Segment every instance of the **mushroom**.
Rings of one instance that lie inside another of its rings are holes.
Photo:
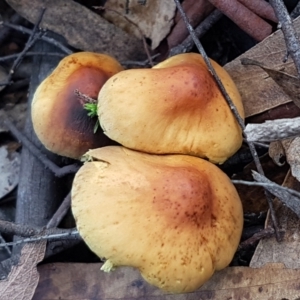
[[[99,91],[108,78],[124,69],[114,58],[107,55],[88,52],[79,52],[68,56],[63,59],[54,70],[38,87],[34,95],[31,110],[33,126],[38,138],[47,149],[62,156],[78,159],[89,149],[114,144],[100,129],[94,133],[94,128],[97,121],[97,113],[95,118],[88,117],[88,111],[84,108],[89,99],[87,98],[94,98],[96,103]],[[77,90],[85,96],[81,96],[74,92]]]
[[[240,241],[243,224],[243,215],[241,202],[235,188],[227,176],[216,165],[197,157],[182,155],[152,155],[132,150],[119,146],[110,146],[88,151],[84,156],[87,160],[75,176],[72,188],[72,211],[80,234],[90,249],[100,257],[107,259],[102,268],[106,272],[118,266],[131,266],[139,269],[143,277],[150,283],[164,290],[175,293],[194,291],[209,279],[215,271],[225,268],[231,261]]]
[[[107,136],[126,147],[145,152],[157,154],[175,153],[192,155],[206,158],[215,163],[222,163],[239,149],[242,143],[242,131],[200,54],[190,53],[172,57],[150,69],[133,69],[123,71],[115,75],[107,81],[101,90],[98,97],[98,114],[101,126]],[[244,117],[243,107],[240,95],[234,83],[227,72],[215,62],[211,61],[216,71],[237,108],[242,118]]]

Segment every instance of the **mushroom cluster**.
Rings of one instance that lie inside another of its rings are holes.
[[[172,57],[150,69],[123,70],[119,63],[107,55],[83,52],[67,56],[50,75],[38,87],[32,103],[32,118],[35,132],[46,148],[58,154],[73,158],[79,158],[83,155],[85,162],[76,175],[72,187],[72,210],[80,234],[91,250],[106,261],[102,268],[106,272],[118,266],[131,266],[139,269],[143,277],[150,283],[169,292],[178,293],[194,291],[210,278],[214,272],[227,266],[231,261],[239,242],[243,224],[243,213],[240,199],[230,180],[214,163],[222,163],[237,151],[242,142],[242,132],[200,54],[183,54]],[[224,69],[212,61],[214,67],[242,118],[244,114],[240,96],[232,80]],[[85,107],[90,100],[97,102],[95,111],[98,115],[101,129],[94,133],[95,119],[89,117]],[[117,142],[120,146],[107,146]]]
[[[177,293],[194,291],[210,278],[216,270],[222,269],[230,263],[239,243],[243,224],[243,215],[241,202],[235,188],[227,176],[211,162],[222,163],[238,149],[242,142],[242,132],[200,55],[196,54],[183,54],[171,58],[151,69],[133,70],[122,71],[113,76],[103,85],[98,97],[98,113],[101,126],[106,135],[122,145],[105,147],[91,150],[84,155],[85,162],[75,177],[72,188],[72,210],[79,232],[91,250],[106,261],[102,268],[105,272],[120,266],[131,266],[139,269],[143,277],[150,283],[166,291]],[[232,80],[223,68],[212,62],[216,70],[242,117],[243,108],[240,96]],[[210,162],[199,157],[207,158]]]

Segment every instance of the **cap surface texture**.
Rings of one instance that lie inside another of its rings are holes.
[[[75,94],[75,90],[89,97],[97,100],[98,94],[103,85],[110,77],[123,69],[119,63],[113,58],[107,55],[88,52],[80,52],[68,56],[63,59],[49,76],[40,84],[35,93],[32,104],[31,112],[34,129],[38,137],[47,149],[60,155],[75,158],[80,158],[84,153],[90,149],[112,144],[112,142],[102,131],[100,127],[95,134],[94,129],[97,119],[89,117],[87,110],[84,109],[85,100]]]
[[[243,224],[242,206],[237,192],[227,176],[214,165],[200,158],[183,155],[151,155],[127,149],[120,146],[111,146],[89,151],[86,155],[90,160],[76,174],[72,189],[72,210],[80,234],[91,250],[114,266],[130,266],[138,268],[145,279],[152,284],[170,292],[177,293],[187,292],[195,290],[211,277],[215,270],[220,270],[230,263],[239,243]]]
[[[101,90],[98,97],[98,114],[101,126],[107,136],[126,147],[145,152],[159,154],[174,153],[191,155],[206,158],[215,163],[222,163],[239,149],[242,143],[242,131],[207,67],[201,55],[192,53],[174,56],[150,69],[136,69],[122,71],[109,79]],[[221,79],[227,91],[237,108],[242,118],[244,117],[243,107],[240,95],[234,83],[227,72],[215,62],[211,61],[214,68]]]

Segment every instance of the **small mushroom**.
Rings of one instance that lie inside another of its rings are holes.
[[[113,75],[123,70],[122,66],[113,58],[107,55],[88,52],[79,52],[68,56],[63,59],[54,70],[39,86],[36,91],[33,99],[31,111],[34,130],[42,144],[49,150],[60,155],[77,159],[87,151],[92,148],[102,147],[110,144],[114,144],[100,129],[94,132],[94,130],[97,119],[89,116],[85,106],[87,102],[94,98],[97,103],[97,96],[104,83]],[[78,89],[79,93],[75,94]]]
[[[143,277],[150,283],[164,290],[175,293],[194,291],[207,281],[215,271],[225,268],[231,261],[239,243],[243,224],[243,215],[241,202],[235,188],[227,176],[215,165],[200,158],[183,155],[152,155],[135,151],[119,146],[110,146],[88,151],[84,157],[88,160],[76,174],[72,189],[72,209],[80,235],[91,249],[100,257],[107,259],[102,269],[107,272],[118,266],[131,266],[139,269]]]
[[[126,147],[145,152],[158,154],[175,153],[192,155],[206,158],[215,163],[222,163],[239,149],[242,143],[242,131],[200,54],[190,53],[172,57],[150,69],[134,69],[122,71],[108,80],[101,90],[98,97],[98,114],[102,128],[107,136]],[[223,68],[213,61],[211,62],[243,119],[244,116],[243,106],[240,95],[234,83],[228,73]]]

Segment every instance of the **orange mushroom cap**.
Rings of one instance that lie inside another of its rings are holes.
[[[173,153],[186,154],[206,158],[215,163],[222,163],[239,149],[242,143],[242,131],[200,54],[190,53],[172,57],[150,69],[134,69],[122,71],[108,80],[101,90],[98,97],[98,114],[101,126],[108,137],[129,148],[145,152],[159,154]],[[240,95],[234,83],[227,72],[215,62],[211,61],[216,71],[237,108],[242,118],[244,117],[243,107]]]
[[[119,146],[111,146],[88,151],[85,156],[88,160],[80,169],[75,177],[72,188],[72,209],[79,233],[90,248],[100,257],[108,259],[102,268],[107,271],[118,266],[131,266],[139,269],[143,277],[149,282],[167,291],[176,293],[194,291],[209,279],[215,271],[226,267],[230,262],[239,244],[243,223],[243,215],[241,202],[235,188],[229,179],[218,167],[203,159],[185,155],[152,155],[135,151]]]
[[[113,58],[107,55],[88,52],[79,52],[68,56],[63,59],[49,76],[40,84],[35,93],[33,98],[31,110],[33,125],[35,131],[42,144],[49,150],[60,155],[77,159],[87,151],[92,148],[102,147],[114,143],[103,133],[101,129],[94,133],[94,129],[97,119],[89,117],[87,110],[83,108],[85,103],[82,98],[75,94],[75,89],[90,98],[97,99],[98,94],[103,85],[109,78],[123,69],[121,65]]]

